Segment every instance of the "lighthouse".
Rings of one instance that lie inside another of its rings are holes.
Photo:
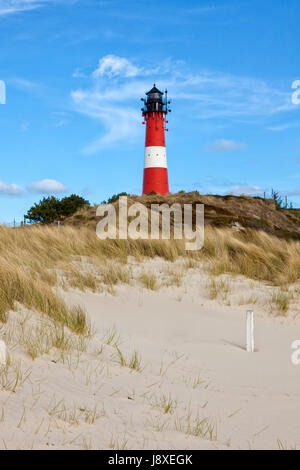
[[[146,128],[145,150],[144,163],[143,190],[143,194],[150,194],[152,191],[161,195],[166,195],[169,191],[165,140],[166,120],[167,113],[171,111],[168,106],[170,102],[167,97],[167,90],[163,94],[154,84],[153,88],[146,93],[147,99],[141,99],[144,103],[142,110],[142,114]]]

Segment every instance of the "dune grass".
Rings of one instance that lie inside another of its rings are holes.
[[[117,364],[118,362],[121,367],[128,367],[133,370],[140,372],[141,370],[141,358],[138,352],[135,350],[127,360],[126,358],[121,350],[118,346],[119,345],[114,345],[116,352],[115,357]]]
[[[72,286],[82,289],[98,290],[100,283],[112,286],[120,282],[129,283],[132,275],[125,265],[128,256],[133,256],[140,260],[146,257],[152,258],[157,256],[169,261],[174,261],[180,257],[184,257],[188,267],[197,267],[197,261],[204,262],[213,276],[227,273],[240,274],[252,279],[265,281],[274,285],[286,285],[296,282],[300,277],[300,246],[298,242],[280,239],[264,232],[247,229],[242,232],[234,232],[230,229],[224,228],[219,229],[210,227],[205,228],[205,241],[204,248],[197,252],[185,250],[184,240],[99,240],[92,229],[84,227],[77,228],[73,227],[34,226],[14,229],[0,225],[0,322],[4,323],[7,319],[7,312],[15,307],[16,302],[49,316],[53,320],[63,324],[75,332],[82,333],[88,328],[85,315],[80,307],[68,307],[55,290],[58,280],[57,271],[61,270]],[[84,257],[99,270],[99,278],[91,272],[85,272],[80,268],[71,267],[75,260]],[[142,275],[141,281],[145,287],[155,290],[158,286],[154,276]]]
[[[156,275],[153,273],[148,273],[144,272],[146,273],[142,273],[140,277],[140,280],[144,287],[150,290],[154,290],[153,291],[158,289],[158,284]]]
[[[48,229],[38,228],[26,230],[11,229],[6,227],[0,227],[0,320],[3,324],[7,319],[8,310],[15,310],[17,302],[29,309],[35,310],[50,317],[54,321],[60,323],[70,328],[75,333],[85,333],[89,327],[83,309],[79,306],[69,307],[53,288],[57,281],[55,263],[62,259],[62,251],[60,255],[55,245],[59,243],[55,236],[55,232]]]
[[[215,275],[219,275],[225,273],[240,274],[253,279],[266,281],[271,284],[280,285],[293,283],[300,279],[300,245],[295,241],[290,241],[277,238],[262,231],[248,230],[244,232],[233,232],[229,229],[217,229],[207,228],[205,234],[205,244],[200,253],[201,258],[209,261],[211,273]]]
[[[217,280],[213,278],[209,282],[207,286],[209,297],[212,300],[220,298],[223,300],[227,300],[228,294],[230,294],[231,290],[231,286],[230,286],[229,282],[222,279],[221,280]]]
[[[290,305],[290,301],[291,295],[287,293],[280,291],[281,292],[276,292],[272,294],[270,302],[271,311],[274,311],[279,313],[280,314],[285,315],[288,311]]]

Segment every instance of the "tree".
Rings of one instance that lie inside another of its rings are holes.
[[[89,202],[83,198],[74,194],[70,195],[72,196],[65,197],[60,200],[53,196],[45,197],[29,209],[25,217],[32,222],[38,222],[47,224],[66,216],[68,216],[74,213],[81,207],[85,205],[89,205]]]
[[[283,202],[282,198],[279,193],[279,192],[272,189],[271,192],[271,198],[274,200],[276,209],[280,210],[283,206]]]
[[[119,197],[122,196],[127,196],[129,195],[125,192],[120,192],[122,193],[115,194],[110,197],[107,201],[103,201],[102,204],[111,204],[117,201],[118,201]]]
[[[70,215],[74,213],[81,207],[85,205],[89,205],[89,201],[86,200],[79,196],[75,194],[63,198],[59,203],[60,211],[62,216],[66,216]]]

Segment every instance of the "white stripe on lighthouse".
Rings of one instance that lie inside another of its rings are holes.
[[[148,146],[150,147],[145,147],[145,151],[144,168],[156,167],[160,167],[167,168],[166,149],[166,147],[160,146]]]

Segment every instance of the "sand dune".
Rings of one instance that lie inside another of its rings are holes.
[[[80,304],[85,308],[91,321],[93,337],[77,339],[63,352],[54,348],[32,361],[21,345],[14,342],[13,328],[23,319],[22,328],[33,334],[37,325],[48,321],[20,306],[19,311],[10,313],[9,321],[1,330],[1,336],[7,342],[12,362],[0,381],[0,444],[2,448],[67,449],[72,448],[113,449],[238,449],[294,448],[300,445],[297,411],[299,407],[300,369],[291,362],[291,344],[299,333],[298,302],[296,298],[288,316],[284,318],[270,313],[268,299],[270,295],[268,286],[241,278],[223,277],[225,288],[218,293],[217,298],[211,299],[211,280],[204,270],[191,269],[183,274],[180,285],[165,286],[152,291],[136,282],[116,287],[114,294],[85,292],[75,290],[61,291],[68,304]],[[130,261],[133,274],[158,272],[158,287],[161,283],[166,271],[180,269],[181,260],[173,264],[157,259],[141,263]],[[256,351],[252,354],[245,351],[245,312],[249,306],[241,300],[256,296],[254,307]],[[19,381],[14,389],[16,376]]]

